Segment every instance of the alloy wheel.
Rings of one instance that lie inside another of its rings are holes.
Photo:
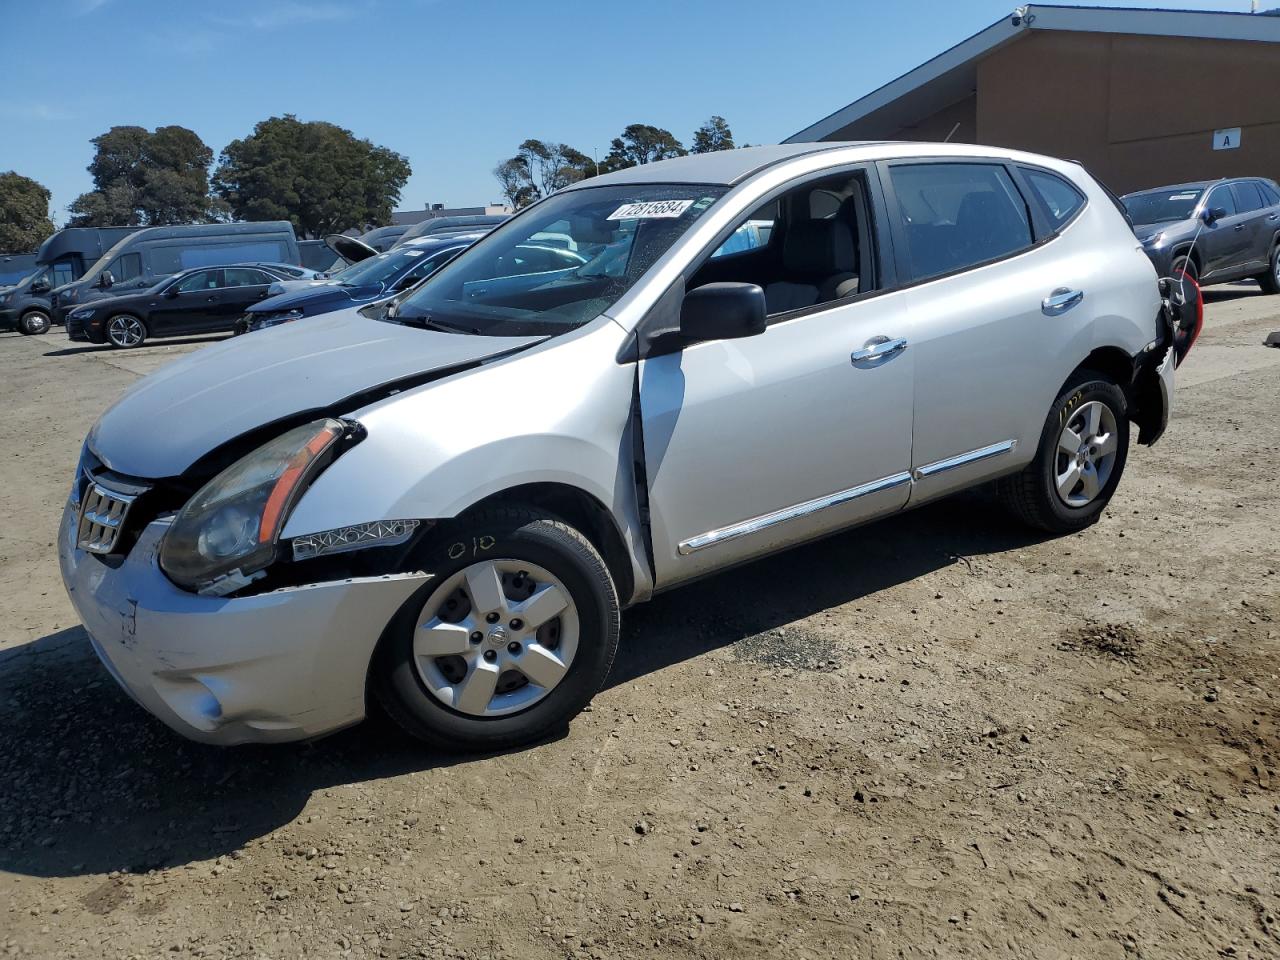
[[[107,329],[107,337],[112,344],[119,347],[134,347],[141,343],[145,336],[145,329],[140,321],[133,316],[115,316],[109,321]]]
[[[1117,456],[1117,431],[1115,415],[1108,405],[1100,401],[1090,401],[1075,409],[1061,430],[1055,463],[1055,484],[1059,496],[1068,507],[1077,508],[1086,506],[1099,496],[1110,478]]]
[[[1272,266],[1272,273],[1277,285],[1280,286],[1280,250],[1277,253],[1273,255]]]
[[[521,559],[496,559],[474,563],[451,575],[432,595],[417,622],[413,645],[417,672],[431,694],[447,706],[471,717],[497,717],[526,709],[546,697],[566,676],[579,642],[579,615],[569,591],[553,573]]]

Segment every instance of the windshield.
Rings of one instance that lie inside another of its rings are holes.
[[[427,255],[428,251],[424,249],[408,247],[380,254],[342,269],[330,278],[342,286],[373,285],[385,284],[393,280],[405,269]]]
[[[1149,224],[1180,221],[1191,218],[1197,203],[1203,192],[1202,187],[1158,190],[1128,195],[1123,198],[1123,202],[1135,224]]]
[[[555,335],[585,324],[611,307],[729,188],[703,185],[654,184],[591,187],[558,193],[500,227],[430,277],[397,307],[393,322],[491,336]]]

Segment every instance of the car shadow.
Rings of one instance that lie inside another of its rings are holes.
[[[234,851],[296,819],[315,791],[473,762],[478,758],[440,754],[415,744],[380,717],[311,744],[217,748],[186,741],[136,706],[100,666],[81,627],[76,625],[0,654],[0,870],[36,877],[145,871],[216,858]],[[842,534],[676,589],[626,613],[623,645],[607,684],[610,688],[743,640],[768,663],[773,645],[786,644],[805,651],[806,633],[790,628],[784,641],[770,631],[831,607],[849,603],[974,555],[1008,551],[1036,542],[1036,536],[1011,521],[983,494],[966,495]]]
[[[1207,287],[1202,290],[1202,295],[1205,303],[1226,302],[1242,298],[1248,298],[1262,296],[1263,294],[1259,286],[1253,282],[1244,286],[1233,284]]]
[[[160,338],[146,341],[141,345],[123,350],[119,350],[108,344],[99,344],[87,343],[80,346],[73,346],[45,352],[42,356],[49,357],[71,356],[86,353],[110,351],[122,354],[144,354],[155,348],[218,342],[229,338],[230,334],[217,334],[212,336]]]

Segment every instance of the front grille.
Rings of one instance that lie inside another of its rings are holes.
[[[114,551],[136,496],[109,489],[91,479],[81,497],[77,542],[79,547],[89,552],[99,554],[109,554]]]

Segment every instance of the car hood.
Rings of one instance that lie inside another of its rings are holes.
[[[1133,230],[1138,237],[1143,237],[1158,233],[1183,233],[1194,228],[1196,221],[1192,220],[1183,220],[1179,221],[1167,221],[1159,223],[1143,224],[1135,224]]]
[[[154,479],[178,476],[213,449],[252,430],[296,415],[330,410],[347,399],[382,386],[468,364],[540,342],[542,337],[495,338],[446,333],[369,320],[350,309],[303,324],[288,324],[210,346],[167,365],[134,385],[101,416],[88,435],[88,447],[110,469],[132,477]]]
[[[383,288],[381,284],[345,287],[331,281],[308,282],[303,286],[288,288],[283,292],[248,307],[248,313],[262,313],[301,308],[305,309],[324,305],[329,311],[352,304],[363,304],[383,293]]]

